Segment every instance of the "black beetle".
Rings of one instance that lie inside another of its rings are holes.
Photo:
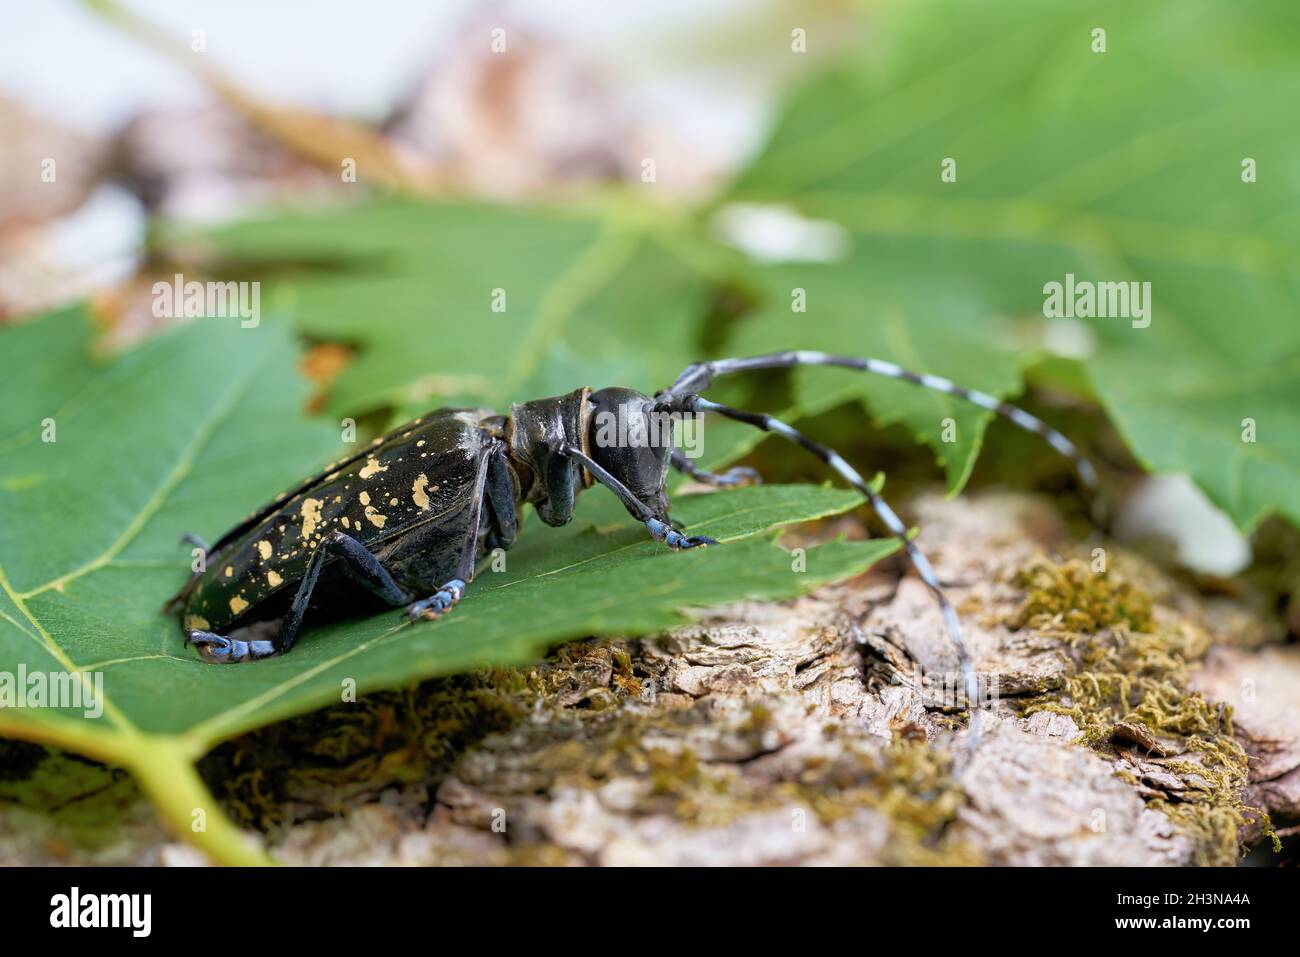
[[[975,676],[956,615],[929,564],[891,508],[840,455],[770,416],[726,407],[699,396],[717,376],[760,369],[829,365],[890,376],[952,395],[1002,415],[1021,428],[1038,433],[1074,462],[1083,485],[1096,492],[1096,472],[1070,441],[1038,419],[987,394],[962,388],[943,378],[913,373],[881,360],[805,352],[786,352],[692,364],[671,387],[651,397],[626,388],[589,389],[513,405],[509,417],[486,410],[441,409],[394,431],[281,496],[222,536],[207,552],[206,570],[196,573],[166,608],[181,607],[185,636],[209,662],[242,662],[284,653],[294,645],[308,608],[330,612],[354,611],[368,603],[406,608],[412,618],[436,619],[459,602],[481,556],[495,548],[509,549],[516,539],[520,505],[531,502],[544,522],[555,527],[571,521],[577,493],[598,482],[612,491],[653,536],[674,550],[716,544],[711,538],[683,535],[670,520],[665,485],[669,465],[711,485],[730,486],[758,479],[751,470],[737,468],[720,475],[698,469],[668,441],[656,440],[672,417],[716,413],[783,436],[818,456],[865,496],[891,533],[900,539],[915,569],[939,602],[960,661],[968,701],[977,699]]]

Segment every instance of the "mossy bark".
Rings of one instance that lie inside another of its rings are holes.
[[[712,612],[693,626],[646,641],[596,640],[565,645],[533,668],[479,673],[372,696],[243,736],[205,759],[201,771],[238,823],[262,833],[270,854],[296,863],[517,864],[1228,864],[1266,833],[1264,810],[1294,816],[1300,796],[1300,658],[1293,649],[1259,643],[1257,618],[1230,599],[1207,597],[1108,543],[1073,540],[1047,503],[1021,494],[985,494],[951,502],[923,495],[907,511],[962,614],[977,663],[999,688],[975,752],[965,750],[967,718],[928,681],[955,664],[925,588],[895,562],[787,605],[745,604]],[[48,817],[41,841],[14,841],[13,810],[0,811],[0,855],[10,860],[167,861],[186,856],[116,783],[105,821],[132,819],[131,837],[115,850],[91,849],[85,832]],[[807,534],[864,534],[852,518]],[[4,786],[11,797],[36,779],[30,767]],[[1252,674],[1265,701],[1240,699]],[[1105,548],[1101,571],[1093,547]]]

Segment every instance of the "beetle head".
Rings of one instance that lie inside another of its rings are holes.
[[[668,501],[664,489],[673,439],[673,421],[663,413],[656,412],[654,400],[634,390],[614,387],[592,392],[588,402],[590,414],[583,448],[590,457],[623,484],[661,520],[667,521]]]
[[[626,388],[608,388],[593,392],[584,388],[568,394],[512,405],[511,453],[516,462],[525,466],[532,476],[525,495],[543,521],[552,526],[565,525],[573,516],[576,494],[594,481],[581,464],[563,453],[565,445],[579,448],[626,487],[662,520],[667,522],[668,502],[664,489],[672,444],[672,423],[654,409],[654,399]]]

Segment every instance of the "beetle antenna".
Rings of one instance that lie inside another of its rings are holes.
[[[833,449],[809,438],[788,424],[769,415],[739,410],[713,402],[696,395],[689,394],[678,397],[678,405],[683,411],[716,413],[783,437],[799,445],[816,456],[833,469],[846,481],[866,497],[876,514],[889,530],[901,543],[911,563],[940,606],[950,640],[957,654],[963,689],[970,714],[970,734],[967,741],[967,753],[972,753],[980,737],[980,693],[978,677],[964,637],[958,615],[944,592],[933,567],[909,536],[907,529],[888,503]]]
[[[1071,461],[1080,480],[1092,497],[1094,518],[1103,528],[1106,523],[1095,467],[1071,440],[1036,417],[987,393],[962,387],[943,377],[909,371],[891,362],[872,358],[836,355],[813,351],[788,351],[745,358],[731,358],[693,364],[684,371],[667,393],[667,397],[680,397],[703,391],[719,376],[763,369],[824,365],[847,368],[894,378],[961,399],[1002,416],[1020,429],[1040,435],[1059,453]]]

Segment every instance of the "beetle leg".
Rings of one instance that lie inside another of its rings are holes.
[[[490,536],[489,543],[491,547],[511,548],[516,541],[518,530],[518,518],[516,505],[517,483],[508,461],[505,446],[500,446],[493,451],[489,461],[484,491],[491,518],[491,529],[495,534]]]
[[[667,544],[671,549],[676,550],[719,544],[716,540],[705,536],[685,536],[672,527],[669,521],[660,518],[610,473],[574,446],[564,446],[563,453],[579,462],[603,485],[615,494],[634,517],[645,524],[652,537]]]
[[[318,549],[324,549],[342,560],[341,568],[350,579],[368,591],[394,606],[401,605],[411,600],[412,592],[397,583],[376,556],[357,540],[344,533],[334,530],[326,535]]]
[[[744,485],[761,484],[761,477],[757,471],[748,467],[734,467],[723,473],[715,473],[696,467],[686,455],[675,448],[671,453],[671,465],[679,471],[702,483],[717,487],[732,487]]]
[[[397,605],[410,600],[410,592],[398,585],[376,557],[357,540],[335,529],[326,534],[314,551],[292,604],[285,626],[273,640],[278,655],[287,652],[295,642],[324,562],[332,555],[341,558],[345,573],[357,583],[391,604]]]
[[[205,559],[211,550],[210,546],[203,540],[192,533],[187,532],[182,535],[180,541],[184,544],[190,544],[198,548],[203,552]]]
[[[514,496],[517,487],[510,471],[504,445],[497,445],[489,455],[479,476],[472,517],[468,526],[468,536],[455,577],[443,584],[433,595],[410,604],[406,609],[407,616],[414,620],[434,620],[446,614],[461,600],[469,582],[473,580],[481,530],[489,528],[487,539],[496,541],[500,547],[508,548],[513,544],[517,531],[517,515]]]
[[[664,542],[672,551],[719,544],[716,540],[706,536],[685,536],[664,522],[657,519],[651,518],[645,522],[646,526],[650,533],[656,540]]]
[[[194,630],[187,633],[187,642],[196,646],[204,660],[214,663],[236,663],[283,654],[292,648],[296,640],[322,567],[329,557],[340,558],[343,571],[357,584],[393,605],[400,605],[411,600],[411,593],[397,583],[374,555],[355,539],[335,529],[327,534],[313,552],[286,619],[279,632],[269,640],[244,641],[208,632]]]
[[[438,591],[428,598],[417,601],[407,606],[406,613],[411,619],[435,620],[451,610],[461,599],[467,586],[465,580],[453,579],[440,587]]]

